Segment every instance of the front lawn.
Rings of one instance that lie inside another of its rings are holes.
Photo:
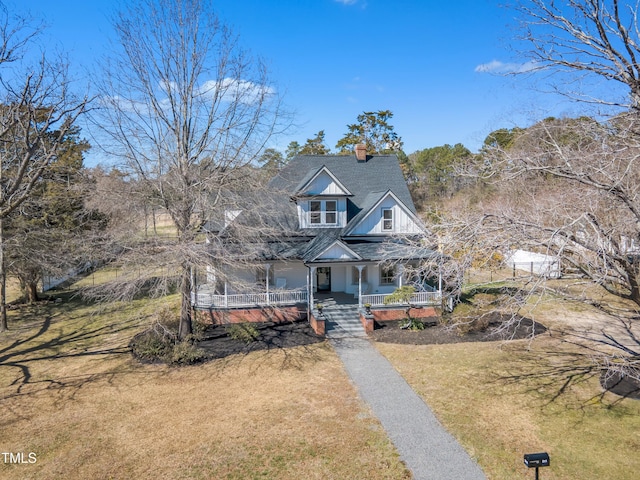
[[[637,478],[640,468],[640,401],[621,397],[604,391],[599,382],[600,370],[591,361],[593,352],[569,342],[577,340],[586,347],[604,331],[623,341],[631,340],[612,318],[596,307],[557,298],[546,298],[525,314],[549,327],[549,331],[531,340],[518,340],[510,342],[481,342],[435,345],[402,345],[387,343],[375,343],[379,349],[434,411],[440,420],[477,460],[490,480],[507,480],[533,478],[535,474],[523,465],[523,454],[549,452],[551,466],[540,470],[540,477],[546,480],[571,480],[581,478],[632,480]],[[578,332],[587,332],[590,338],[578,339],[572,335]]]
[[[7,462],[0,455],[0,478],[41,479],[133,478],[140,479],[269,479],[312,478],[397,479],[410,478],[384,431],[357,396],[334,352],[323,342],[299,347],[279,348],[229,356],[189,368],[142,364],[133,359],[127,346],[133,335],[150,324],[154,312],[177,301],[176,297],[96,307],[65,297],[62,303],[46,303],[9,312],[10,331],[0,337],[0,452],[23,454],[24,463]]]

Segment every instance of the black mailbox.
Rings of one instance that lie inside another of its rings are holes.
[[[549,466],[550,462],[549,454],[542,452],[544,453],[524,454],[524,463],[528,468],[538,467]]]

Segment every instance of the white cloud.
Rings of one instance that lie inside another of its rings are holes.
[[[340,3],[346,5],[354,5],[359,2],[357,1],[359,0],[334,0],[338,3]]]
[[[482,73],[494,73],[498,74],[517,73],[524,73],[533,71],[542,67],[538,63],[531,61],[523,63],[505,63],[497,60],[493,60],[490,62],[476,66],[475,72]]]
[[[254,83],[249,81],[229,78],[225,78],[220,81],[214,80],[206,81],[199,89],[200,93],[205,96],[213,97],[218,89],[224,101],[239,101],[243,103],[248,104],[258,101],[261,97],[275,95],[275,90],[271,87]]]
[[[200,95],[206,100],[213,100],[218,90],[218,101],[229,102],[237,102],[248,105],[260,102],[276,93],[274,88],[248,81],[226,78],[220,81],[212,80],[204,82],[193,94]],[[133,112],[144,115],[152,115],[153,105],[150,103],[118,96],[108,96],[101,100],[104,105],[119,109],[125,112]],[[161,91],[168,95],[164,98],[158,98],[158,108],[166,110],[170,109],[171,103],[168,93],[173,92],[176,96],[173,101],[178,101],[179,93],[177,82],[160,81],[158,85]]]

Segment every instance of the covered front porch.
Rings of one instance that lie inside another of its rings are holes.
[[[312,307],[316,304],[316,295],[337,292],[352,295],[360,310],[366,305],[371,308],[400,306],[400,302],[385,303],[385,299],[398,288],[408,284],[413,286],[416,290],[411,299],[412,304],[418,306],[438,306],[442,304],[441,282],[438,278],[438,286],[434,287],[413,278],[411,273],[414,269],[402,264],[356,263],[333,262],[308,265],[310,282],[309,289],[309,302]]]
[[[306,289],[279,290],[273,291],[266,291],[262,293],[241,293],[227,294],[229,293],[218,294],[212,285],[207,284],[199,286],[197,290],[191,294],[193,308],[206,309],[248,308],[255,307],[273,307],[294,305],[304,303],[306,305],[308,297]]]
[[[224,282],[216,281],[215,275],[207,275],[210,281],[197,286],[191,296],[193,307],[197,309],[218,310],[242,308],[280,307],[305,304],[311,312],[326,294],[335,293],[343,294],[335,297],[346,303],[347,299],[361,310],[366,306],[373,309],[399,307],[401,303],[385,303],[385,299],[397,288],[409,284],[417,288],[411,299],[411,304],[417,306],[442,306],[442,281],[437,278],[437,286],[430,285],[413,277],[413,269],[401,264],[382,264],[371,262],[325,262],[313,264],[306,264],[302,262],[273,262],[257,265],[252,272],[245,269],[233,274],[241,282],[232,282],[225,277]]]

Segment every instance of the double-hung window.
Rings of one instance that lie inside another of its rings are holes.
[[[314,225],[335,225],[337,222],[337,200],[312,200],[309,205],[310,215],[310,223]]]
[[[384,265],[380,267],[380,285],[395,285],[395,280],[396,274],[394,265]]]
[[[382,222],[382,230],[385,231],[393,231],[394,227],[393,210],[390,208],[386,208],[382,210],[383,217]]]
[[[310,224],[318,224],[322,223],[321,209],[322,205],[322,201],[310,201]]]
[[[337,224],[337,202],[334,200],[325,201],[325,224]]]

